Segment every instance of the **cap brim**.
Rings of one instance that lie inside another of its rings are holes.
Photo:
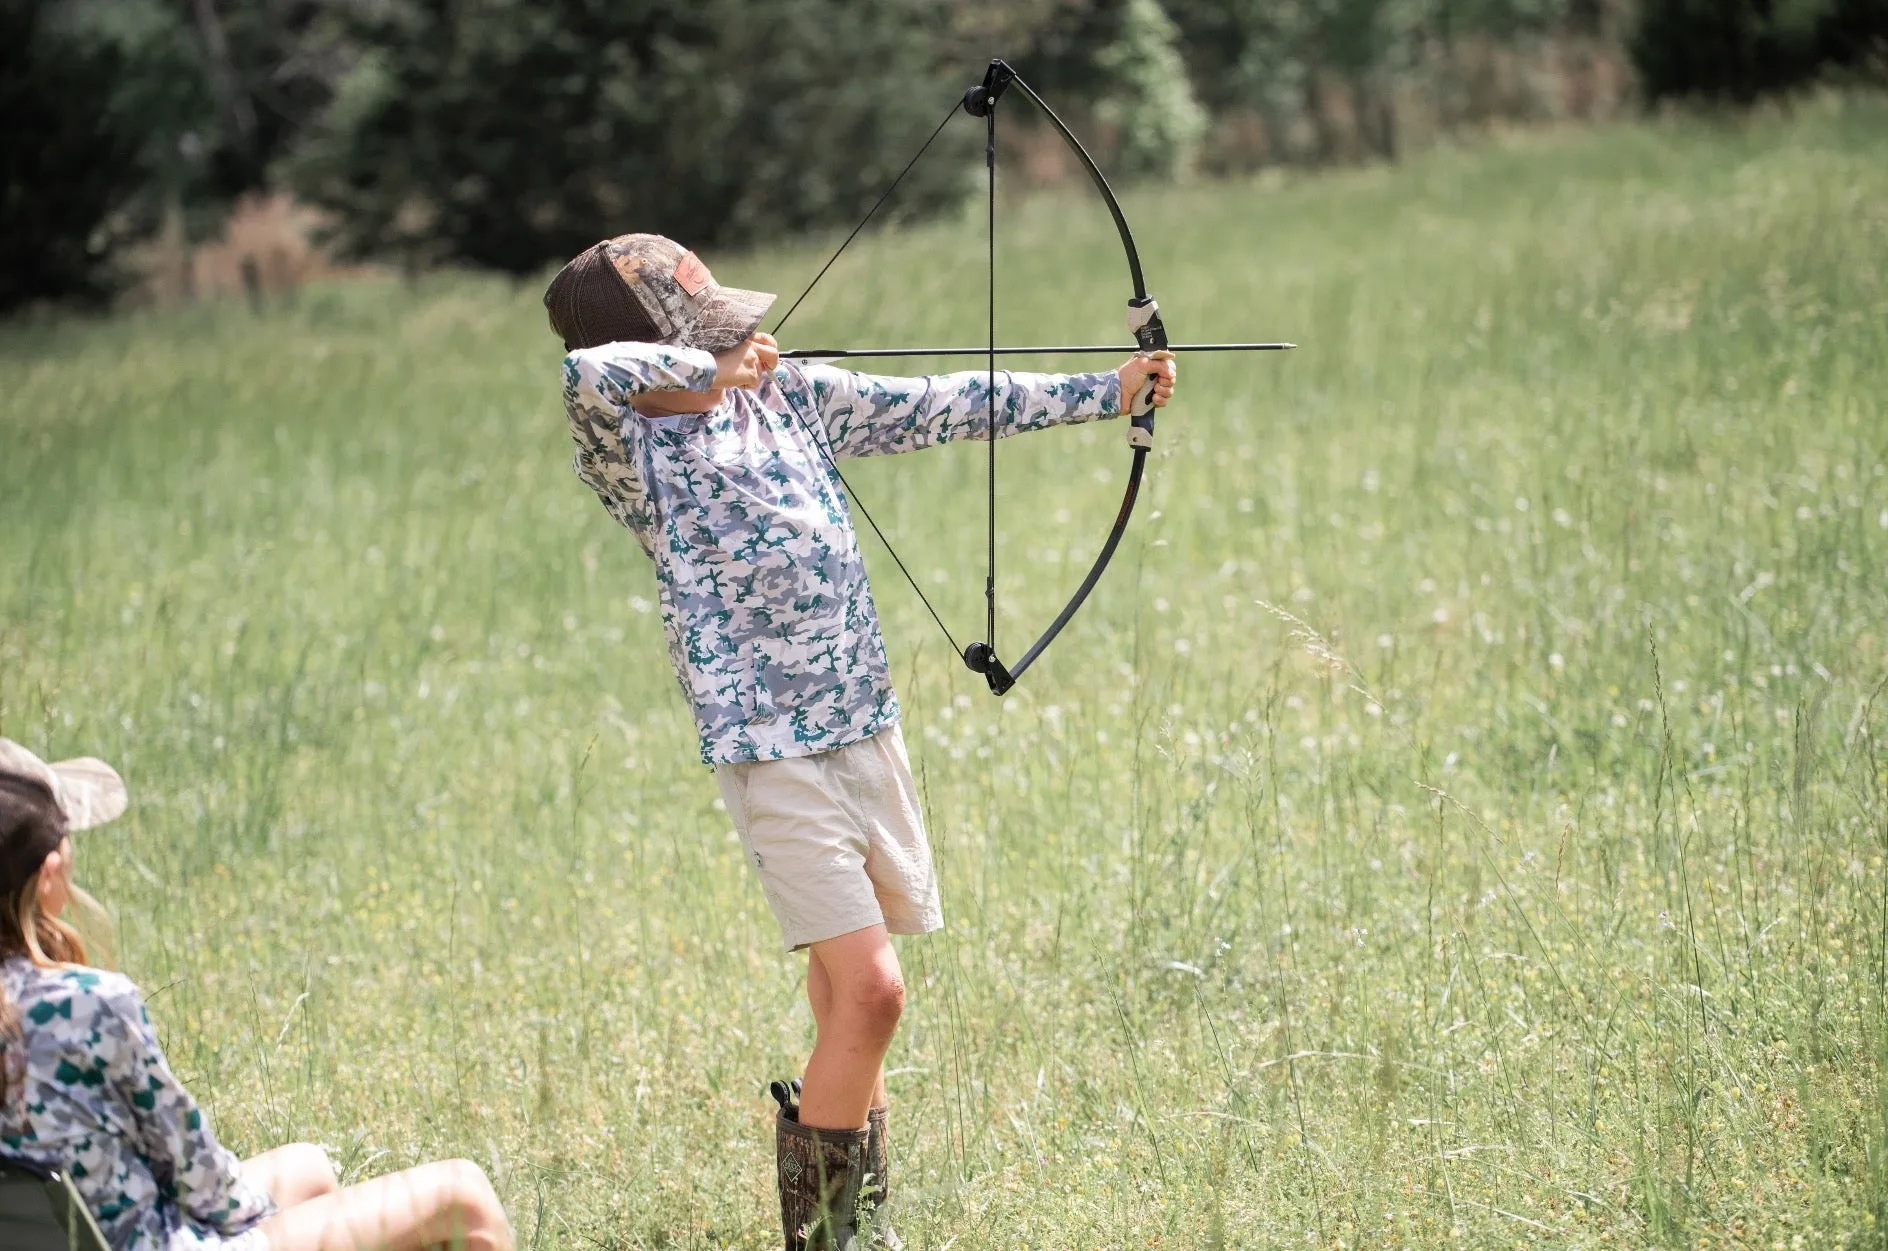
[[[734,288],[721,287],[706,303],[699,318],[681,338],[682,345],[698,348],[717,355],[738,346],[755,333],[776,298],[774,294]]]
[[[62,805],[70,832],[92,829],[116,819],[126,811],[128,796],[124,782],[112,768],[101,760],[87,757],[52,763],[48,766],[59,779]]]

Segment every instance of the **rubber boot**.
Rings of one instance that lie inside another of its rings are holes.
[[[889,1196],[889,1148],[887,1132],[888,1107],[882,1105],[869,1109],[867,1129],[868,1136],[865,1154],[866,1177],[863,1194],[865,1207],[864,1219],[871,1233],[869,1245],[889,1251],[903,1251],[903,1243],[891,1226],[886,1206]]]
[[[786,1251],[865,1251],[866,1243],[860,1239],[855,1216],[866,1171],[865,1158],[870,1129],[838,1130],[809,1128],[798,1123],[798,1102],[780,1098],[786,1083],[775,1082],[772,1089],[781,1106],[776,1118],[777,1174]]]

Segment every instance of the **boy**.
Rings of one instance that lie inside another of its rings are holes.
[[[662,236],[631,234],[604,241],[575,259],[553,279],[544,301],[565,348],[564,397],[579,475],[656,562],[660,607],[672,661],[724,799],[790,950],[808,949],[808,991],[817,1031],[797,1109],[778,1082],[777,1171],[787,1251],[835,1251],[897,1240],[878,1218],[887,1194],[886,1101],[881,1064],[904,1006],[904,983],[887,934],[924,934],[942,927],[937,885],[904,745],[885,650],[834,460],[895,453],[989,432],[987,373],[900,379],[780,363],[773,339],[756,331],[774,296],[720,287],[694,254]],[[1135,356],[1111,374],[998,374],[996,418],[1000,435],[1116,415],[1151,378],[1155,405],[1166,405],[1176,378],[1172,360]],[[862,1199],[873,1217],[861,1238],[853,1214]]]

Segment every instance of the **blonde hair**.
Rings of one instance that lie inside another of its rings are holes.
[[[87,963],[86,943],[76,928],[64,920],[41,911],[37,897],[41,873],[35,872],[11,898],[0,900],[0,959],[25,953],[38,967],[55,967]],[[81,898],[96,908],[96,903],[74,886],[71,892],[74,903]]]

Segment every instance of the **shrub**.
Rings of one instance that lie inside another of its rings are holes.
[[[191,124],[207,111],[188,33],[167,9],[144,0],[116,0],[109,4],[55,3],[48,0],[0,0],[0,48],[7,50],[0,74],[0,150],[0,313],[43,300],[102,300],[122,285],[125,275],[112,264],[117,247],[153,231],[166,204],[182,198],[192,163]]]
[[[344,80],[325,124],[293,172],[301,194],[337,215],[336,242],[350,255],[396,255],[415,265],[459,260],[522,275],[564,259],[604,236],[630,230],[658,231],[699,243],[742,240],[855,220],[916,149],[960,89],[939,74],[933,50],[940,12],[930,0],[654,0],[632,5],[606,0],[414,0],[357,22],[351,38],[371,50]],[[963,165],[931,158],[914,170],[891,211],[920,211],[954,199],[963,184]]]
[[[1888,50],[1888,0],[1642,0],[1638,24],[1631,38],[1632,55],[1648,100],[1687,95],[1747,104],[1762,95],[1802,85],[1830,69],[1871,65]]]

